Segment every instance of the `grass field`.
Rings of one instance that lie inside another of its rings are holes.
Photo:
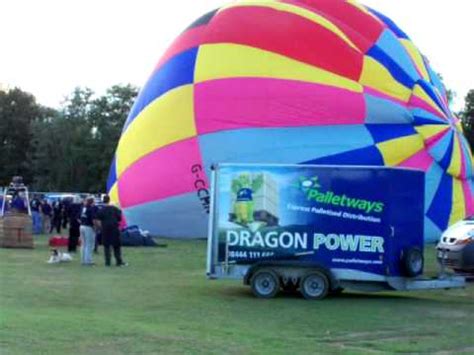
[[[350,353],[357,354],[391,352],[474,353],[474,284],[465,289],[403,293],[397,292],[372,294],[348,293],[321,301],[306,301],[297,296],[283,296],[270,300],[255,299],[248,288],[235,281],[208,281],[205,277],[205,241],[180,242],[167,240],[168,248],[124,248],[125,259],[131,263],[128,268],[104,268],[102,256],[95,256],[97,267],[81,267],[77,259],[68,264],[52,265],[45,264],[49,254],[45,237],[40,237],[35,250],[16,250],[0,249],[0,354],[105,354],[174,353],[251,354]],[[435,263],[432,258],[428,260],[428,269],[433,272]],[[431,247],[426,254],[434,255]]]

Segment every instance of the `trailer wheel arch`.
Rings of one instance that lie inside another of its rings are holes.
[[[293,269],[304,269],[306,273],[307,269],[318,270],[324,273],[328,279],[330,283],[331,288],[337,288],[339,283],[338,281],[330,271],[330,270],[325,267],[321,265],[309,264],[299,264],[291,262],[286,262],[259,263],[253,264],[246,272],[243,278],[243,285],[250,285],[250,281],[253,275],[257,271],[262,268],[272,268],[276,272],[279,277],[283,277],[278,271],[278,269],[290,268]],[[298,276],[301,278],[304,273]]]
[[[254,275],[261,270],[270,270],[276,275],[280,283],[280,287],[285,291],[285,286],[282,281],[286,278],[285,271],[293,271],[297,270],[296,275],[296,282],[292,281],[294,284],[294,291],[299,290],[301,293],[301,280],[307,275],[311,273],[320,273],[324,275],[327,280],[327,291],[323,298],[330,294],[337,293],[339,288],[341,288],[339,280],[335,278],[331,271],[324,266],[311,264],[297,264],[288,262],[275,263],[258,263],[251,266],[245,275],[243,280],[245,285],[251,285],[253,276]],[[306,297],[307,299],[311,299],[310,297]]]

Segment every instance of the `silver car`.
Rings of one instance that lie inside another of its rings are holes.
[[[438,260],[441,263],[457,271],[466,272],[474,272],[474,215],[458,222],[450,227],[443,233],[439,242],[436,247]]]

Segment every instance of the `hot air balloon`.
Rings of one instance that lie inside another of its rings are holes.
[[[123,207],[128,224],[135,224],[157,235],[187,238],[206,236],[209,207],[209,179],[211,164],[224,162],[261,163],[344,164],[406,167],[425,170],[425,240],[433,242],[448,225],[474,212],[473,193],[473,158],[459,121],[449,110],[445,88],[427,60],[401,29],[387,17],[352,0],[285,0],[235,2],[204,15],[181,34],[164,54],[137,99],[125,123],[108,179],[108,190],[113,200]]]

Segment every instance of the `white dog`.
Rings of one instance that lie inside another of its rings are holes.
[[[51,251],[51,255],[47,263],[52,264],[64,262],[69,262],[73,260],[71,255],[67,253],[63,253],[60,251],[56,249],[52,249]]]

